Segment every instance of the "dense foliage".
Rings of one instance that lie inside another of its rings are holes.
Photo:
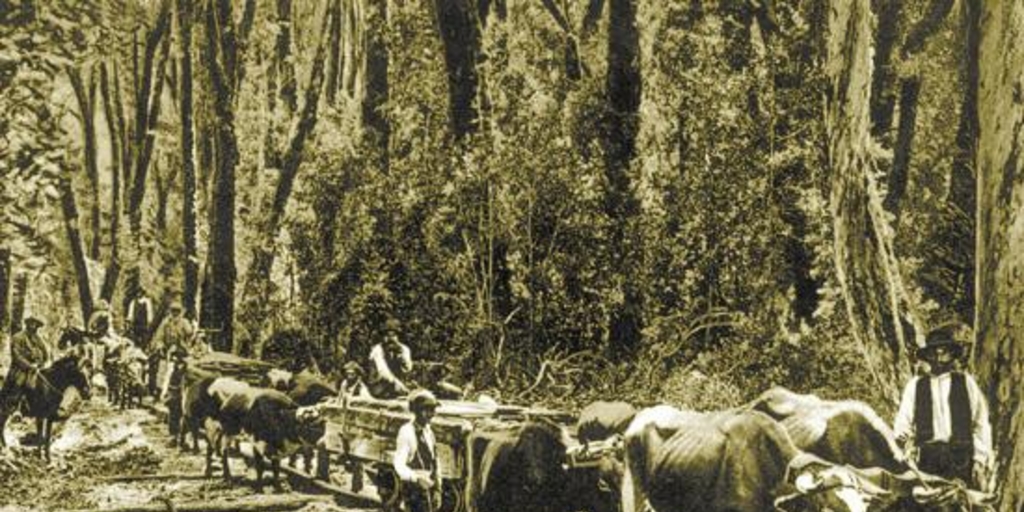
[[[233,20],[242,33],[249,15],[252,27],[240,56],[234,112],[237,147],[235,224],[237,281],[245,281],[261,248],[274,254],[269,287],[238,288],[234,337],[257,347],[277,332],[300,333],[315,344],[324,369],[365,356],[387,318],[397,318],[416,358],[441,363],[453,379],[493,390],[510,400],[549,400],[566,404],[609,393],[643,402],[669,399],[704,408],[739,402],[774,383],[835,396],[860,396],[888,409],[866,375],[862,353],[851,336],[833,266],[829,160],[825,138],[825,8],[813,1],[756,4],[732,0],[679,2],[636,1],[642,87],[636,154],[625,175],[634,215],[622,217],[608,205],[610,185],[601,138],[610,118],[606,84],[608,5],[593,28],[583,21],[605,2],[509,2],[482,14],[475,127],[464,137],[453,133],[449,120],[448,78],[435,10],[441,2],[389,2],[386,23],[371,16],[373,0],[290,2],[290,46],[279,60],[278,0],[235,2]],[[56,324],[78,321],[73,268],[54,186],[61,176],[74,182],[87,240],[101,236],[100,252],[87,254],[97,297],[113,245],[107,231],[112,216],[108,121],[99,102],[92,120],[81,118],[63,68],[73,66],[95,81],[101,67],[118,68],[125,110],[135,109],[139,91],[130,76],[164,2],[74,2],[81,16],[60,2],[19,1],[0,35],[0,110],[5,111],[0,158],[4,201],[3,241],[13,249],[13,269],[32,275],[26,308]],[[955,79],[960,62],[955,14],[920,53],[897,58],[897,76],[923,75],[917,133],[901,214],[890,217],[904,276],[927,317],[962,313],[969,253],[952,250],[969,234],[966,221],[946,205],[960,89]],[[192,52],[195,71],[199,261],[207,262],[217,153],[215,104],[204,15],[218,2],[194,2],[196,36],[186,45],[172,29],[168,63],[153,80],[165,80],[143,213],[142,233],[114,232],[130,249],[121,266],[140,269],[137,288],[162,301],[182,293],[183,251],[179,70],[182,51]],[[331,60],[312,134],[305,144],[280,229],[267,231],[270,200],[282,175],[281,156],[294,135],[316,63],[316,47],[326,41],[340,46],[340,61]],[[386,149],[377,144],[365,113],[367,32],[382,31],[387,60],[384,117],[391,130]],[[623,353],[612,341],[612,317],[629,307],[644,321],[638,350]],[[81,122],[97,124],[100,179],[91,183],[84,170]],[[872,149],[883,171],[891,165],[893,130],[886,130]],[[298,91],[290,108],[282,84],[288,75]],[[136,292],[123,277],[113,303]],[[339,19],[341,38],[332,37],[331,19]]]

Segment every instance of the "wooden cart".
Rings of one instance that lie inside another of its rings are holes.
[[[466,493],[468,484],[478,469],[478,454],[474,452],[474,438],[508,430],[525,421],[543,418],[568,426],[574,424],[575,418],[570,414],[554,410],[454,401],[442,401],[431,425],[437,441],[438,470],[443,483],[441,512],[474,512]],[[321,410],[328,423],[328,451],[336,453],[351,467],[362,468],[376,486],[382,510],[389,512],[400,509],[401,482],[394,473],[392,461],[398,429],[414,417],[406,410],[405,402],[369,399],[354,399],[347,403],[329,403],[321,405]],[[328,457],[320,456],[319,472],[323,478],[328,472],[324,465]]]

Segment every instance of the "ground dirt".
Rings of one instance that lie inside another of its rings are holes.
[[[171,445],[166,425],[150,409],[117,410],[100,398],[95,397],[67,421],[60,424],[54,435],[51,450],[51,462],[47,463],[38,457],[34,447],[21,445],[22,437],[35,430],[34,421],[27,419],[8,422],[6,433],[9,449],[0,453],[0,512],[67,510],[97,510],[164,502],[181,503],[250,498],[256,493],[251,484],[255,474],[239,458],[231,461],[234,480],[227,483],[218,476],[214,478],[185,478],[124,482],[108,481],[113,476],[171,474],[202,475],[204,467],[204,455],[184,453]],[[305,512],[354,512],[368,509],[343,508],[327,502],[307,505]],[[284,492],[291,492],[288,482],[283,482]],[[268,485],[263,493],[276,492]]]

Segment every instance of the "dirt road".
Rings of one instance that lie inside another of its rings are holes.
[[[247,469],[240,459],[232,459],[232,472],[238,480],[228,483],[219,478],[203,479],[203,455],[186,454],[171,446],[166,426],[150,410],[138,409],[122,411],[112,408],[101,398],[95,397],[71,418],[60,425],[52,444],[52,461],[48,464],[38,458],[32,446],[20,446],[21,438],[35,428],[32,420],[11,421],[7,427],[6,439],[12,446],[0,454],[0,512],[112,509],[152,504],[224,503],[230,501],[248,502],[261,499],[250,486],[255,472]],[[329,503],[329,499],[322,497],[321,501],[305,506],[303,512],[363,512],[368,509],[345,508]],[[285,493],[275,493],[269,485],[262,496],[272,495],[275,500],[308,496],[290,490],[288,482],[284,482]],[[154,475],[149,480],[131,480],[140,475]],[[130,481],[117,481],[126,477]]]

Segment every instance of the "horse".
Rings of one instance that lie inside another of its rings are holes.
[[[68,355],[59,359],[48,367],[38,371],[35,385],[25,390],[23,395],[28,406],[26,416],[36,418],[37,436],[39,440],[38,451],[40,457],[50,461],[50,445],[53,422],[67,419],[80,398],[90,399],[90,387],[87,377],[79,366],[78,358],[72,355]],[[4,407],[0,412],[0,447],[6,447],[6,441],[4,437],[6,422],[12,411]]]

